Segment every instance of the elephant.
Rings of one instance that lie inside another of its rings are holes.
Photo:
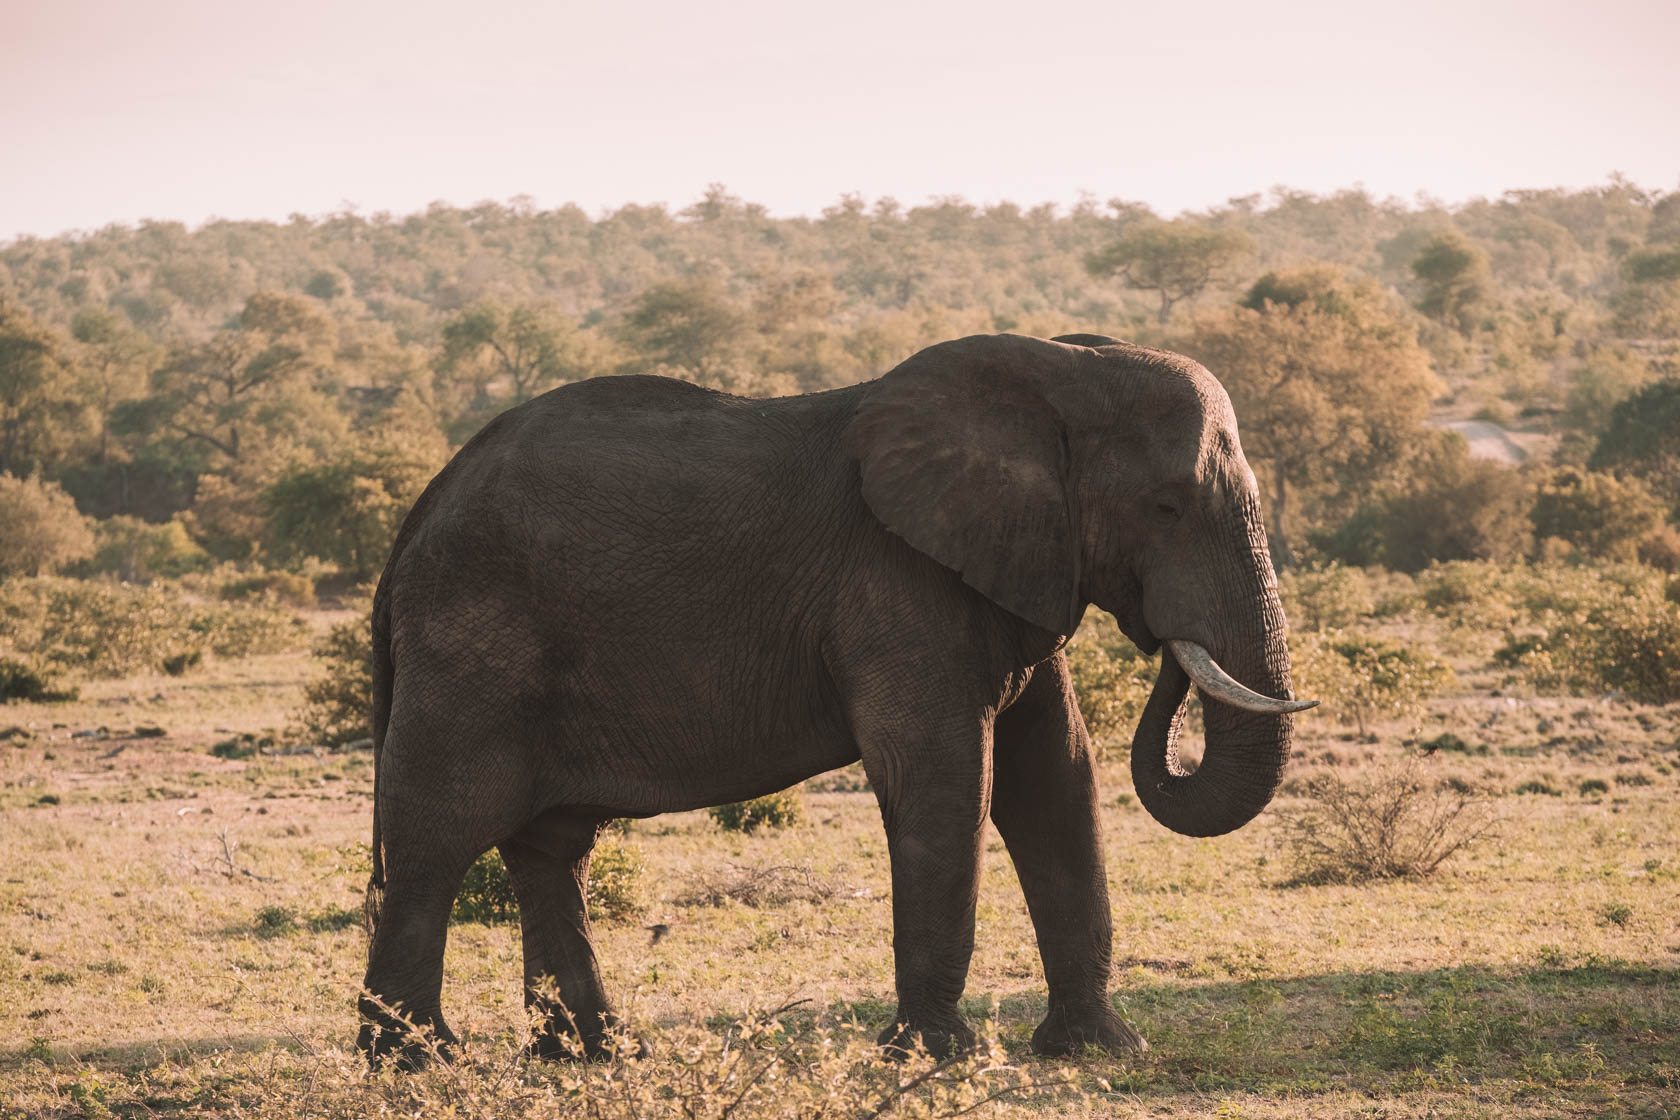
[[[456,1043],[441,1014],[442,962],[453,900],[471,863],[494,846],[501,852],[519,903],[527,1003],[541,1024],[530,1046],[539,1056],[601,1055],[619,1030],[592,944],[586,897],[591,850],[604,823],[752,799],[861,759],[884,824],[890,862],[897,1011],[879,1038],[891,1054],[915,1045],[945,1055],[975,1042],[957,1007],[971,961],[984,827],[991,820],[1018,872],[1048,984],[1048,1012],[1031,1037],[1037,1053],[1147,1049],[1110,999],[1111,920],[1092,755],[1063,648],[1093,603],[1146,653],[1166,648],[1130,754],[1138,800],[1165,827],[1195,837],[1238,829],[1268,804],[1290,751],[1294,711],[1285,626],[1258,500],[1227,393],[1206,369],[1182,356],[1085,333],[1047,339],[1005,334],[959,338],[923,349],[874,381],[807,395],[747,400],[662,376],[609,376],[564,385],[500,415],[468,442],[426,488],[401,526],[372,604],[374,760],[372,936],[358,1019],[369,1061],[424,1062],[423,1027],[446,1049]],[[1176,740],[1191,682],[1205,702],[1205,757],[1195,769],[1178,762]]]

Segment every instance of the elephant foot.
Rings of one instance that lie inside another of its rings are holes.
[[[646,1041],[622,1029],[616,1016],[608,1015],[600,1029],[579,1033],[570,1023],[553,1020],[527,1044],[527,1054],[550,1061],[607,1061],[617,1056],[639,1059],[651,1057],[652,1051]]]
[[[925,1025],[914,1021],[898,1022],[883,1030],[876,1040],[890,1060],[901,1060],[913,1053],[919,1041],[931,1056],[942,1059],[970,1051],[975,1047],[976,1035],[960,1020]]]
[[[1101,1004],[1077,1011],[1054,1007],[1033,1034],[1030,1046],[1034,1053],[1050,1056],[1075,1054],[1090,1046],[1095,1046],[1111,1053],[1141,1055],[1149,1050],[1146,1040],[1106,1000]]]
[[[415,1072],[426,1067],[434,1058],[452,1062],[459,1047],[459,1040],[440,1017],[420,1018],[399,1018],[382,1006],[364,997],[357,1002],[361,1024],[356,1044],[372,1068],[377,1068],[388,1063],[403,1072]]]

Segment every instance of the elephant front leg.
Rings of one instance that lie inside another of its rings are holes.
[[[1089,741],[1075,702],[1065,660],[1060,654],[1037,667],[1020,699],[997,718],[994,733],[994,793],[990,813],[1016,867],[1036,932],[1049,990],[1049,1012],[1031,1040],[1035,1052],[1065,1055],[1091,1043],[1114,1052],[1146,1052],[1147,1042],[1114,1009],[1107,990],[1111,964],[1112,927]]]
[[[972,956],[982,830],[990,791],[983,728],[972,726],[910,742],[884,743],[864,751],[864,762],[881,806],[891,860],[897,1012],[877,1041],[891,1051],[908,1051],[918,1038],[931,1054],[942,1057],[973,1047],[975,1037],[957,1010]]]

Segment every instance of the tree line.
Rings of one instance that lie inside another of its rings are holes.
[[[1280,564],[1337,560],[1415,570],[1443,560],[1605,557],[1680,566],[1680,193],[1651,192],[1615,177],[1592,189],[1520,191],[1456,206],[1281,190],[1170,219],[1128,200],[1027,208],[941,199],[919,207],[846,195],[816,218],[778,218],[716,186],[686,209],[630,205],[594,218],[571,206],[542,211],[523,199],[407,215],[341,213],[276,222],[147,223],[0,244],[0,572],[101,571],[141,580],[220,560],[291,569],[319,561],[361,576],[375,571],[406,507],[448,455],[498,412],[562,383],[619,372],[660,372],[750,396],[812,391],[872,378],[928,343],[969,333],[1098,331],[1183,351],[1207,365],[1232,392],[1246,451],[1262,483]],[[1447,416],[1521,426],[1544,452],[1518,467],[1471,458],[1462,438],[1431,423]]]

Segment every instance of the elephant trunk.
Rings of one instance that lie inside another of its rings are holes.
[[[1253,819],[1272,800],[1291,749],[1293,722],[1291,713],[1247,711],[1203,694],[1206,747],[1201,765],[1189,773],[1179,763],[1176,750],[1190,678],[1169,644],[1162,646],[1160,671],[1133,739],[1131,762],[1137,797],[1155,819],[1178,834],[1213,837],[1236,829]],[[1283,618],[1275,590],[1266,585],[1255,590],[1260,601],[1257,622],[1219,658],[1227,672],[1251,691],[1275,698],[1290,698],[1290,669]]]

